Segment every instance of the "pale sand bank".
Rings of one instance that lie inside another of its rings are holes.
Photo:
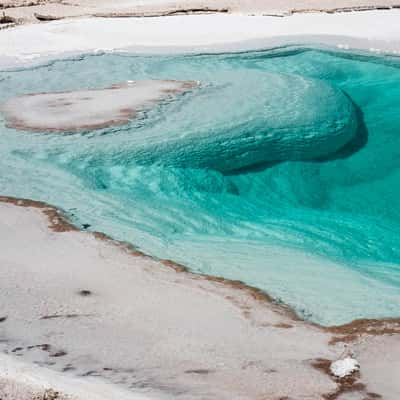
[[[136,117],[140,112],[148,109],[163,101],[193,89],[198,83],[190,81],[153,80],[146,80],[142,81],[130,81],[114,84],[108,88],[50,93],[39,93],[29,94],[12,98],[0,105],[0,111],[4,114],[7,126],[17,129],[33,131],[63,133],[97,129],[115,125],[121,125]]]
[[[395,377],[400,371],[400,336],[388,334],[376,336],[363,333],[344,343],[329,344],[337,334],[295,319],[290,313],[268,301],[267,297],[236,289],[242,286],[187,273],[115,244],[98,235],[77,231],[62,222],[55,211],[31,202],[25,202],[23,207],[0,203],[1,274],[0,317],[5,318],[0,324],[0,349],[11,357],[0,362],[0,397],[22,400],[13,390],[32,391],[36,393],[49,387],[80,399],[103,399],[101,385],[111,384],[107,390],[120,390],[125,395],[118,399],[138,399],[140,395],[179,399],[269,399],[372,399],[379,394],[385,399],[398,399],[400,383]],[[325,371],[330,362],[352,352],[361,363],[361,375],[349,381],[336,382]],[[44,369],[31,368],[24,364],[12,364],[12,357],[18,357],[20,361],[38,364]],[[47,368],[65,372],[61,375],[46,372]],[[88,393],[94,390],[100,397],[83,395]],[[347,328],[336,332],[351,333],[352,329]],[[76,375],[81,378],[73,385]],[[103,398],[118,398],[112,395]]]
[[[290,17],[280,18],[262,16],[256,17],[237,15],[200,15],[150,18],[83,18],[55,21],[43,24],[27,25],[2,31],[0,35],[0,68],[24,65],[73,54],[121,50],[140,53],[214,52],[266,48],[291,44],[312,44],[334,46],[344,49],[356,49],[393,54],[400,54],[400,9],[387,11],[373,11],[332,14],[296,14]]]

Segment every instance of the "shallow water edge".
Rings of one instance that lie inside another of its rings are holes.
[[[229,288],[242,291],[257,301],[263,303],[267,304],[277,312],[286,316],[295,321],[299,321],[327,332],[338,335],[331,340],[330,344],[335,344],[339,342],[351,342],[357,339],[359,335],[364,334],[373,335],[371,336],[390,334],[396,334],[400,333],[400,318],[364,319],[357,319],[345,324],[340,325],[324,326],[308,320],[303,319],[289,306],[281,302],[277,302],[264,291],[258,288],[237,280],[233,280],[192,271],[185,266],[170,260],[157,258],[137,250],[133,244],[127,242],[116,240],[102,232],[90,231],[75,225],[68,218],[65,212],[58,208],[41,201],[4,196],[0,196],[0,202],[7,203],[22,207],[33,208],[39,209],[48,217],[49,223],[49,228],[53,231],[59,233],[73,231],[80,231],[93,235],[96,239],[104,241],[116,246],[134,257],[139,257],[148,258],[154,260],[178,273],[183,273],[195,277],[217,283]]]

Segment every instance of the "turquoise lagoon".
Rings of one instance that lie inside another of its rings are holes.
[[[0,101],[26,93],[105,87],[117,82],[144,79],[188,79],[202,82],[198,89],[146,112],[128,125],[70,135],[23,132],[8,128],[0,119],[0,194],[41,200],[62,208],[77,225],[90,224],[90,229],[104,232],[117,239],[129,241],[143,251],[156,257],[172,259],[198,272],[241,280],[264,290],[277,300],[293,307],[301,317],[326,325],[345,323],[357,318],[400,317],[400,59],[298,47],[255,52],[201,55],[145,56],[122,54],[87,55],[34,67],[0,72]]]

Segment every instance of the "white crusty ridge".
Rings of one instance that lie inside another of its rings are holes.
[[[263,16],[221,15],[201,15],[148,18],[86,18],[55,21],[44,25],[27,25],[4,31],[0,37],[0,67],[5,67],[46,57],[59,57],[64,53],[76,53],[125,49],[140,52],[175,52],[190,51],[194,52],[254,49],[294,43],[315,43],[357,49],[396,54],[400,54],[400,9],[332,14],[313,13],[299,14],[282,18]]]

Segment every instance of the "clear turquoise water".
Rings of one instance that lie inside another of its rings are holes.
[[[201,88],[143,114],[141,118],[125,126],[71,135],[37,134],[9,129],[0,119],[0,194],[42,200],[63,208],[77,224],[89,223],[90,229],[102,231],[116,238],[129,241],[147,253],[182,263],[197,271],[241,280],[263,289],[280,301],[290,305],[303,317],[325,325],[344,323],[356,318],[399,317],[400,310],[400,61],[394,58],[372,57],[301,48],[287,48],[237,54],[176,56],[89,55],[28,69],[0,72],[0,101],[25,93],[102,87],[125,80],[144,79],[192,79],[201,81]]]

